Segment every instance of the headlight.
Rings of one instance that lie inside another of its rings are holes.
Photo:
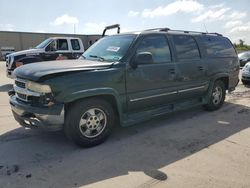
[[[42,93],[51,93],[51,89],[49,85],[44,85],[30,81],[26,83],[26,85],[27,89],[28,89],[35,92]]]

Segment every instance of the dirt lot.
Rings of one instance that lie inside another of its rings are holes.
[[[5,63],[0,61],[0,187],[58,187],[62,188],[75,187],[123,188],[138,187],[193,187],[250,187],[250,106],[250,89],[245,87],[240,83],[236,91],[228,95],[225,104],[218,112],[206,112],[201,107],[168,115],[164,117],[126,128],[117,128],[107,142],[99,146],[88,149],[81,149],[66,140],[62,133],[48,133],[35,131],[22,128],[13,119],[8,102],[7,92],[11,87],[12,80],[5,77]]]

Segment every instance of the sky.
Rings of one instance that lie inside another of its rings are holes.
[[[62,33],[93,34],[101,34],[105,26],[118,23],[121,25],[121,32],[136,31],[152,28],[164,28],[201,31],[214,32],[220,33],[230,38],[234,42],[238,42],[240,38],[250,45],[250,0],[158,0],[88,0],[20,0],[0,0],[0,31],[14,31],[37,32]]]

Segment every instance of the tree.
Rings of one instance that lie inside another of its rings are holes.
[[[241,39],[239,39],[239,46],[242,47],[244,46],[244,41]]]

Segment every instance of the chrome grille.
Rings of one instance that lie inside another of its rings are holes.
[[[6,59],[6,66],[8,69],[9,66],[10,61],[9,63],[10,59],[8,56]]]
[[[28,81],[18,78],[16,78],[15,81],[14,88],[16,95],[16,97],[20,100],[27,102],[32,102],[30,101],[32,97],[39,97],[42,95],[39,93],[31,91],[26,88],[26,84]]]
[[[19,93],[16,93],[18,98],[21,100],[28,101],[27,99],[27,95]]]
[[[18,80],[15,80],[15,85],[21,88],[25,88],[26,87],[26,83],[22,81]]]

